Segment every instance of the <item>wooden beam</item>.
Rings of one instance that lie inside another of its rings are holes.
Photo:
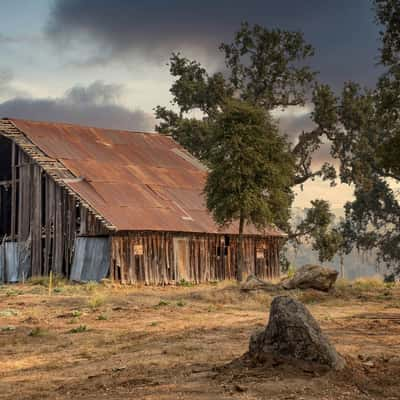
[[[16,151],[16,146],[15,142],[12,142],[12,149],[11,172],[12,175],[11,180],[11,191],[12,189],[11,198],[11,240],[14,241],[16,237],[16,198],[17,188],[16,169],[15,165]]]

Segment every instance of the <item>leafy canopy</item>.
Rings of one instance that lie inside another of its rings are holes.
[[[385,69],[374,89],[364,89],[354,82],[346,82],[340,95],[336,96],[328,86],[320,86],[317,98],[314,120],[332,142],[331,155],[340,161],[340,178],[342,182],[353,186],[355,199],[346,205],[346,222],[341,226],[342,242],[341,246],[349,252],[353,246],[363,250],[377,249],[379,258],[389,264],[394,265],[400,270],[400,207],[398,195],[398,185],[400,181],[400,163],[398,155],[400,151],[400,0],[374,0],[377,19],[382,28],[380,35],[381,39],[380,62]]]
[[[207,164],[210,169],[205,188],[208,209],[212,211],[215,220],[222,225],[230,224],[234,220],[242,220],[255,225],[260,228],[264,228],[268,223],[276,223],[281,226],[285,225],[288,219],[293,195],[290,189],[292,184],[294,164],[287,144],[284,138],[279,135],[277,127],[269,116],[260,108],[240,100],[230,100],[226,101],[216,119],[209,124],[210,135],[209,150],[207,157]]]
[[[293,185],[301,185],[308,180],[318,177],[333,181],[336,175],[335,169],[327,163],[318,170],[312,170],[312,156],[320,148],[335,111],[331,109],[330,92],[326,86],[317,84],[315,80],[316,74],[307,64],[315,49],[305,41],[302,33],[269,28],[243,23],[230,44],[223,43],[220,47],[226,66],[224,71],[211,74],[197,61],[187,59],[179,54],[172,54],[170,61],[170,73],[175,79],[171,89],[173,109],[159,106],[154,110],[159,123],[156,128],[159,132],[171,134],[173,138],[210,167],[210,174],[207,183],[208,206],[218,223],[227,224],[237,219],[263,226],[267,221],[289,231],[290,206],[293,199]],[[316,127],[309,132],[300,132],[296,145],[291,146],[285,136],[279,134],[270,114],[272,110],[303,105],[313,103],[315,107],[312,117]],[[324,232],[326,240],[329,229],[317,229],[314,225],[314,232]],[[322,219],[314,219],[315,224],[320,224]],[[324,207],[320,212],[327,212]]]
[[[208,132],[198,120],[189,116],[192,111],[200,111],[203,121],[213,120],[220,112],[226,98],[236,98],[262,108],[267,112],[277,108],[285,109],[290,106],[303,105],[308,102],[318,101],[320,87],[315,81],[316,74],[306,63],[314,53],[312,46],[306,43],[301,32],[294,32],[277,29],[267,29],[258,25],[251,26],[244,22],[240,30],[235,34],[233,42],[229,44],[221,44],[220,49],[224,56],[226,68],[225,73],[219,72],[210,75],[200,63],[188,59],[178,54],[172,54],[170,61],[170,73],[176,79],[171,88],[173,110],[160,106],[155,108],[156,118],[161,121],[156,128],[159,132],[170,134],[194,155],[204,160],[207,154]],[[322,145],[321,137],[324,133],[322,129],[314,129],[313,131],[301,133],[297,144],[292,149],[296,173],[294,184],[301,184],[308,180],[319,176],[331,180],[335,178],[335,169],[327,163],[319,171],[312,171],[311,166],[312,154]],[[322,103],[315,113],[314,120],[318,120],[318,114],[324,111]],[[308,99],[308,95],[314,87],[314,95]]]

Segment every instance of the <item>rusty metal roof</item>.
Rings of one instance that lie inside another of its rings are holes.
[[[20,131],[49,158],[60,163],[78,179],[65,180],[65,184],[83,199],[119,231],[145,230],[152,231],[172,231],[206,233],[224,233],[237,234],[239,224],[233,223],[228,227],[220,228],[213,220],[205,205],[205,199],[202,193],[207,173],[203,166],[170,137],[162,134],[125,131],[87,127],[62,123],[53,123],[11,119],[16,128]],[[282,236],[282,231],[271,228],[261,231],[252,226],[246,226],[245,234],[257,235]]]

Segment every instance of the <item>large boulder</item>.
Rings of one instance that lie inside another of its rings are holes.
[[[336,270],[329,268],[316,265],[307,264],[298,269],[295,273],[293,277],[282,282],[282,287],[285,289],[306,289],[310,288],[323,291],[329,291],[332,287],[337,279],[338,273]]]
[[[272,291],[276,291],[281,289],[281,285],[279,284],[272,284],[274,283],[264,281],[260,279],[254,275],[249,275],[246,280],[245,282],[241,283],[240,288],[241,290],[246,291],[259,290]]]
[[[289,362],[301,361],[313,365],[317,365],[339,370],[345,366],[345,361],[336,351],[322,332],[318,324],[311,314],[302,303],[288,296],[276,296],[271,305],[269,320],[268,324],[265,329],[260,330],[254,333],[251,337],[249,347],[249,356],[253,359],[259,362],[266,362],[272,360],[283,360]]]

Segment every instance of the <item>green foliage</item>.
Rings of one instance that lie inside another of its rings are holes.
[[[394,65],[400,63],[400,2],[397,0],[374,0],[377,22],[381,24],[384,28],[381,32],[382,47],[380,56],[381,62],[385,65]]]
[[[223,106],[223,110],[210,127],[212,140],[208,154],[208,166],[210,170],[205,187],[205,192],[207,196],[207,207],[213,214],[215,220],[221,225],[226,225],[241,219],[246,223],[250,223],[262,228],[269,223],[275,223],[280,226],[285,226],[289,217],[289,210],[293,196],[290,188],[292,184],[293,170],[293,162],[287,143],[278,133],[276,126],[264,111],[250,104],[237,100],[229,100]]]
[[[186,280],[182,278],[178,283],[177,281],[177,286],[186,287],[193,287],[194,285],[193,283]]]
[[[294,265],[289,265],[287,269],[287,276],[289,279],[293,277],[296,271],[296,269]]]
[[[168,306],[170,303],[169,302],[164,300],[160,300],[158,304],[155,306],[158,308]]]
[[[7,289],[6,296],[8,297],[12,297],[16,296],[24,294],[22,293],[24,292],[20,290],[10,289],[8,291]]]
[[[277,107],[286,107],[292,105],[301,105],[305,103],[306,92],[310,87],[316,74],[306,65],[301,65],[301,61],[303,61],[314,55],[313,47],[305,42],[302,32],[293,32],[277,29],[270,30],[258,25],[251,26],[247,23],[243,23],[240,30],[235,34],[233,44],[222,44],[220,48],[225,56],[226,65],[230,73],[229,80],[235,91],[240,93],[242,99],[262,107],[267,110],[271,110]]]
[[[87,326],[85,325],[79,325],[79,326],[68,331],[68,333],[74,334],[79,333],[87,332],[88,330]]]
[[[98,308],[106,303],[106,297],[104,294],[98,293],[93,293],[88,300],[87,304],[89,308],[90,308],[93,310],[97,310]]]
[[[346,204],[346,219],[340,230],[340,235],[334,232],[332,237],[322,237],[318,244],[328,250],[328,256],[339,243],[342,235],[341,249],[345,252],[349,252],[353,246],[366,251],[377,249],[379,258],[400,270],[400,208],[396,186],[400,181],[400,164],[398,155],[400,151],[400,3],[396,0],[374,0],[377,19],[382,28],[381,34],[382,44],[380,52],[380,62],[386,68],[374,89],[363,89],[355,82],[347,82],[344,86],[341,95],[337,98],[329,87],[320,87],[315,96],[316,114],[313,118],[332,143],[331,155],[340,161],[340,178],[342,182],[354,186],[355,200]]]
[[[159,132],[168,133],[194,155],[207,164],[211,172],[206,186],[207,204],[219,225],[228,224],[239,219],[239,232],[245,223],[252,223],[262,228],[268,223],[273,223],[288,231],[289,210],[292,200],[292,187],[318,177],[334,183],[336,172],[332,165],[326,163],[317,171],[312,170],[312,155],[319,149],[331,127],[338,122],[333,95],[328,86],[316,84],[315,79],[316,73],[306,64],[314,52],[312,46],[306,43],[302,33],[276,29],[267,29],[258,25],[251,26],[244,22],[232,42],[221,44],[220,49],[225,59],[226,69],[223,73],[209,74],[201,64],[174,53],[170,59],[170,73],[175,80],[170,90],[175,111],[159,106],[155,110],[156,118],[161,121],[156,128]],[[312,118],[316,125],[316,129],[301,133],[295,146],[289,147],[286,136],[280,135],[270,116],[270,110],[302,105],[312,102],[315,106]],[[336,236],[329,238],[325,236],[319,246],[326,249],[330,246],[329,254],[333,252]],[[193,112],[197,113],[198,118],[193,118]]]
[[[16,329],[16,327],[14,326],[9,325],[7,326],[0,327],[0,331],[5,332],[15,331]]]
[[[19,312],[13,309],[6,309],[1,311],[0,312],[0,317],[10,317],[17,316]]]
[[[29,284],[35,286],[44,286],[42,287],[48,288],[49,286],[50,280],[49,276],[35,276],[37,277],[32,277],[26,282]],[[59,289],[66,285],[68,281],[67,282],[66,278],[61,275],[57,274],[53,274],[52,279],[52,286]]]
[[[72,313],[71,312],[73,318],[78,318],[82,316],[82,312],[78,310],[73,310]]]
[[[284,109],[289,106],[302,105],[315,99],[307,99],[307,94],[316,86],[316,93],[323,90],[314,82],[316,74],[307,64],[308,59],[313,56],[314,50],[304,39],[302,33],[276,29],[267,29],[257,25],[251,26],[244,22],[230,44],[222,43],[220,49],[225,59],[226,71],[210,75],[198,62],[189,60],[179,54],[172,54],[170,61],[170,72],[172,77],[176,79],[170,90],[173,98],[172,103],[179,111],[175,111],[159,106],[155,108],[156,118],[161,121],[156,128],[159,132],[168,133],[194,155],[200,159],[207,160],[210,136],[209,123],[213,123],[228,99],[239,99],[261,108],[267,112],[277,108]],[[326,164],[320,171],[311,171],[311,156],[319,148],[324,130],[316,129],[311,132],[302,133],[298,143],[293,149],[292,154],[295,159],[296,175],[295,184],[303,183],[310,178],[321,176],[327,179],[335,179],[335,170]],[[325,114],[324,103],[320,103],[315,112],[315,120],[319,113]],[[200,115],[198,119],[192,117],[187,113],[198,110]]]
[[[344,251],[344,239],[341,227],[334,227],[334,215],[330,210],[330,206],[328,201],[318,199],[311,202],[312,207],[307,210],[305,218],[297,227],[296,231],[292,235],[292,239],[305,240],[312,243],[312,248],[319,253],[319,258],[320,262],[329,261],[339,252]]]

